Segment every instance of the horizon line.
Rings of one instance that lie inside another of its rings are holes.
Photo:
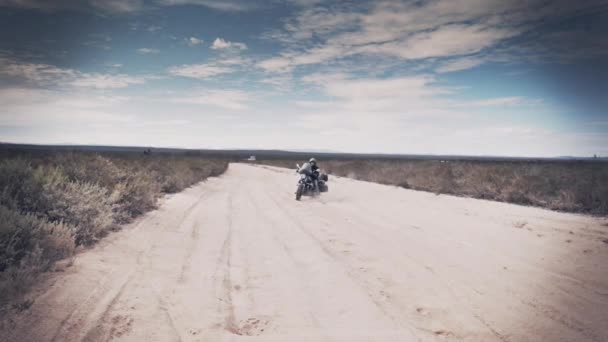
[[[318,151],[302,149],[290,149],[246,148],[204,148],[182,147],[138,145],[123,145],[101,144],[86,144],[64,143],[52,144],[30,143],[0,141],[0,146],[10,145],[23,146],[47,147],[74,148],[125,148],[140,149],[144,150],[148,149],[165,150],[197,151],[228,152],[281,152],[303,154],[335,154],[359,156],[409,157],[433,157],[438,158],[442,157],[453,158],[488,158],[511,159],[557,159],[561,160],[566,159],[581,159],[585,160],[608,159],[608,156],[603,156],[596,154],[592,156],[577,156],[573,155],[551,156],[530,156],[496,155],[450,154],[397,153],[375,152],[355,152],[333,151]]]

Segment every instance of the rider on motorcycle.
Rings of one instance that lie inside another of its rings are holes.
[[[302,165],[298,171],[300,174],[304,174],[312,179],[313,182],[315,187],[315,192],[319,194],[318,177],[318,172],[319,168],[317,165],[316,159],[315,158],[311,158],[310,160]]]

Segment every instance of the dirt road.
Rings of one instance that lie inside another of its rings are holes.
[[[53,276],[35,291],[31,307],[3,324],[2,341],[14,341],[444,341],[608,341],[608,227],[605,220],[493,202],[424,193],[341,178],[330,178],[330,192],[316,199],[294,200],[296,175],[290,170],[232,164],[227,173],[166,199],[160,208],[123,230],[110,236],[93,249],[79,254],[71,266]]]

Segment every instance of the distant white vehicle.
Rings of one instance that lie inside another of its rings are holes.
[[[252,156],[254,155],[251,156],[247,159],[245,160],[250,161],[256,161],[256,156]]]

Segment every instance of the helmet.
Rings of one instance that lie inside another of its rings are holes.
[[[314,158],[310,158],[309,163],[315,163],[316,165],[316,159]]]

